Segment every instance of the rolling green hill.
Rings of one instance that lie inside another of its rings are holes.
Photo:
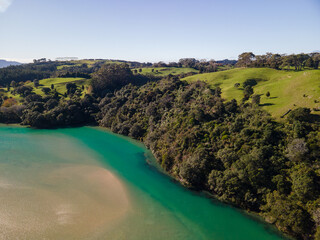
[[[67,91],[66,88],[66,84],[69,83],[75,83],[79,88],[83,85],[85,88],[83,92],[83,97],[86,92],[87,94],[87,86],[89,86],[90,79],[80,78],[47,78],[49,79],[44,79],[39,81],[39,85],[40,84],[38,88],[35,88],[33,83],[26,83],[26,86],[30,86],[33,87],[33,92],[42,96],[44,96],[45,95],[41,89],[45,87],[50,88],[51,88],[51,84],[54,84],[54,88],[56,89],[59,94],[63,95]],[[21,99],[20,95],[16,94],[17,95],[13,95],[10,91],[9,93],[6,88],[0,88],[0,93],[5,96],[14,98],[19,102]]]
[[[315,108],[320,108],[320,70],[307,70],[298,72],[292,71],[277,70],[266,68],[238,68],[230,70],[219,72],[194,75],[183,79],[189,82],[197,81],[198,80],[207,82],[214,88],[219,86],[222,90],[222,97],[228,100],[235,99],[240,102],[243,97],[243,92],[242,83],[249,79],[255,79],[258,85],[254,86],[254,94],[261,94],[261,106],[275,117],[278,118],[290,109],[294,109],[298,107],[307,107],[312,110]],[[235,87],[235,83],[240,83],[240,88]],[[270,92],[270,97],[266,97],[265,93]],[[319,110],[312,112],[316,114],[320,114]]]
[[[141,68],[142,70],[143,71],[139,74],[153,74],[153,75],[162,77],[166,76],[170,74],[175,75],[184,74],[192,72],[193,73],[199,73],[199,71],[195,69],[191,68],[185,68],[167,67],[152,67],[148,68]],[[135,70],[139,71],[139,68],[136,68],[132,70],[134,71]],[[152,69],[154,69],[154,72],[152,72]]]
[[[40,86],[37,88],[33,88],[33,90],[35,93],[43,96],[45,94],[40,90],[45,87],[51,88],[51,84],[53,84],[58,93],[63,94],[64,94],[67,92],[66,85],[68,83],[75,83],[77,86],[82,87],[82,84],[85,88],[83,92],[83,96],[87,91],[87,88],[85,87],[89,86],[89,80],[85,78],[48,78],[39,81]],[[33,83],[30,83],[26,85],[28,85],[33,87]]]
[[[44,87],[51,87],[51,84],[54,84],[54,88],[56,89],[58,93],[63,94],[67,91],[66,88],[66,84],[69,83],[74,83],[78,86],[81,87],[83,84],[85,87],[84,93],[86,93],[86,86],[90,85],[89,84],[89,80],[84,78],[47,78],[49,79],[44,79],[39,81],[40,86],[38,88],[34,88],[34,91],[36,94],[43,95],[45,94],[40,90]],[[33,87],[33,83],[30,83],[26,85],[28,85]]]

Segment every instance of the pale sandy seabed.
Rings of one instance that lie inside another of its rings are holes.
[[[0,239],[4,240],[21,239],[100,239],[124,219],[129,208],[129,201],[126,190],[122,182],[107,170],[99,166],[93,158],[83,151],[79,152],[66,138],[47,138],[43,145],[43,151],[48,153],[49,160],[42,160],[43,156],[32,156],[32,149],[26,149],[22,146],[17,149],[6,148],[1,150],[0,160]],[[19,152],[21,151],[22,160],[11,159],[10,154]],[[0,138],[0,145],[11,139]],[[55,149],[49,149],[50,143],[55,142]],[[64,158],[68,158],[68,162],[64,164]],[[41,145],[37,140],[35,144]]]
[[[248,218],[237,210],[203,197],[180,186],[145,162],[144,154],[148,152],[142,145],[123,137],[93,128],[85,128],[50,130],[34,130],[0,125],[0,240],[146,240],[246,240],[250,239],[269,240],[283,240],[263,224]]]

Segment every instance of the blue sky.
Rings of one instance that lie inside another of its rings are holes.
[[[13,59],[24,61],[44,57],[54,59],[58,57],[101,58],[146,61],[174,61],[184,57],[194,57],[198,59],[236,59],[239,54],[246,51],[251,51],[258,55],[266,52],[289,53],[311,52],[315,50],[320,50],[320,0],[193,0],[116,0],[0,0],[0,59]]]

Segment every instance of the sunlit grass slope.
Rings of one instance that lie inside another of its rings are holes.
[[[86,87],[89,86],[89,82],[90,80],[83,78],[47,78],[49,79],[44,79],[39,81],[40,86],[38,88],[34,88],[33,90],[36,94],[43,95],[45,95],[44,94],[41,89],[45,87],[51,88],[52,83],[53,84],[58,93],[63,94],[67,92],[66,85],[68,83],[75,83],[77,86],[82,87],[82,85],[85,87],[84,92],[85,95],[86,91]],[[27,84],[33,87],[33,83],[32,83]]]
[[[81,87],[84,86],[84,90],[82,92],[82,98],[88,91],[87,87],[90,85],[90,79],[80,78],[47,78],[49,79],[44,79],[39,81],[39,86],[36,88],[34,87],[34,83],[27,83],[26,86],[30,86],[33,88],[33,92],[42,96],[45,96],[45,94],[42,90],[42,88],[51,88],[52,83],[58,94],[63,95],[67,92],[66,85],[68,83],[75,83],[79,88],[83,88]],[[7,98],[12,98],[16,99],[17,102],[20,102],[23,98],[18,94],[13,95],[11,92],[13,88],[8,92],[6,88],[0,88],[0,95],[3,95],[9,97]]]
[[[239,68],[220,72],[192,75],[183,79],[189,82],[197,81],[198,80],[207,82],[214,88],[219,86],[222,90],[222,96],[228,100],[235,99],[239,102],[243,97],[243,92],[242,83],[248,79],[254,79],[257,81],[257,85],[253,87],[255,94],[261,94],[261,106],[268,111],[275,117],[278,118],[290,109],[294,109],[298,107],[320,108],[320,81],[320,70],[307,70],[297,72],[293,71],[277,70],[265,68]],[[241,83],[239,88],[234,87],[236,83]],[[265,94],[269,91],[271,96],[267,98]],[[320,112],[313,112],[320,114]]]

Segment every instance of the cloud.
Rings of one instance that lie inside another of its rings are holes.
[[[13,0],[0,0],[0,13],[3,12],[5,12],[7,9],[11,4]]]

